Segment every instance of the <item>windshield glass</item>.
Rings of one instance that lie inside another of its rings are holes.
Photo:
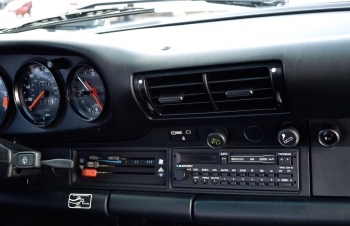
[[[126,4],[125,0],[122,5],[115,1],[103,0],[8,0],[0,0],[0,29],[16,28],[24,24],[39,20],[45,18],[64,16],[55,20],[54,26],[45,27],[46,29],[57,30],[79,31],[92,28],[98,28],[110,26],[127,27],[132,26],[138,26],[161,23],[169,19],[180,18],[217,13],[234,13],[238,11],[249,10],[257,10],[268,7],[284,7],[294,5],[314,4],[319,3],[340,2],[335,0],[271,0],[261,1],[264,5],[253,5],[247,0],[232,0],[228,1],[214,0],[199,0],[189,1],[183,0],[173,1],[148,1],[142,0],[136,1]],[[117,9],[138,9],[128,11],[127,15],[119,15]],[[85,11],[94,11],[79,16],[76,10],[86,7]],[[73,12],[75,20],[70,22],[70,17],[66,16],[67,12],[69,13]],[[103,4],[88,8],[87,6],[98,3],[111,3],[103,5]],[[109,8],[115,11],[98,11],[104,9],[104,10]],[[149,9],[149,10],[138,12],[140,8]],[[96,17],[96,15],[102,15],[102,14],[111,16]],[[47,24],[53,21],[43,21]],[[58,26],[57,20],[60,20],[60,25]],[[39,25],[44,25],[41,20]],[[34,27],[38,29],[44,27]],[[68,20],[71,24],[67,25]],[[111,4],[112,2],[119,4]]]

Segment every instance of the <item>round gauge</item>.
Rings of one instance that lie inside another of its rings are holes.
[[[101,114],[104,110],[106,99],[106,92],[104,84],[99,74],[95,69],[88,65],[80,65],[74,70],[72,75],[68,83],[67,88],[69,102],[74,111],[78,117],[86,121],[93,121],[99,118]]]
[[[32,62],[21,67],[16,76],[15,83],[15,98],[17,107],[23,117],[32,124],[39,127],[44,127],[52,124],[56,120],[60,110],[62,109],[60,86],[57,82],[59,78],[55,71],[51,71],[41,63],[37,62]]]
[[[0,69],[0,109],[0,126],[3,127],[3,125],[7,123],[9,115],[9,100],[10,102],[8,90],[6,86],[5,80],[7,81],[5,77],[5,73]]]

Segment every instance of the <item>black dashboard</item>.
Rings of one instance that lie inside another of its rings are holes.
[[[7,162],[0,162],[1,175],[6,174],[0,193],[1,209],[12,208],[34,209],[49,212],[53,210],[69,214],[154,219],[202,224],[316,224],[350,224],[350,196],[348,175],[350,125],[349,121],[350,51],[349,4],[343,3],[324,7],[318,6],[302,12],[265,10],[266,14],[180,24],[97,34],[81,33],[28,32],[0,35],[0,61],[1,75],[7,90],[1,106],[6,109],[2,125],[1,138],[40,151],[43,160],[62,158],[73,160],[74,168],[67,170],[43,166],[35,176],[26,176],[26,169],[19,173]],[[45,108],[37,117],[34,109],[43,105],[56,107]],[[14,182],[11,177],[19,177]]]

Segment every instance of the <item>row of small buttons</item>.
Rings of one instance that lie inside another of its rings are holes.
[[[248,173],[249,178],[250,177],[254,177],[256,176],[261,177],[275,177],[275,173],[267,173],[269,174],[261,173]],[[195,176],[201,175],[204,176],[219,176],[219,173],[217,172],[210,173],[208,172],[192,172],[192,175]],[[221,171],[220,176],[238,176],[243,177],[247,175],[246,173],[232,173],[222,172]],[[294,176],[291,174],[284,173],[280,173],[276,175],[279,177],[281,177],[290,178]]]
[[[271,186],[275,186],[276,184],[275,182],[270,182],[266,183],[262,182],[255,182],[237,181],[220,181],[220,184],[223,185],[243,185],[256,186],[254,185],[262,186],[266,186],[264,185]],[[281,182],[279,183],[277,183],[278,186],[289,187],[293,186],[293,183],[289,183]],[[216,179],[212,180],[211,179],[212,184],[218,184],[219,181]],[[204,184],[206,184],[210,181],[207,179],[203,179],[202,182]],[[193,183],[196,184],[198,183],[198,179],[196,177],[194,180],[193,178]]]

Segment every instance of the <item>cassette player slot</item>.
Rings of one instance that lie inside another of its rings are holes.
[[[189,164],[187,163],[196,164],[218,164],[219,162],[219,157],[217,153],[209,153],[205,154],[199,153],[193,154],[195,153],[177,153],[176,158],[176,164]]]

